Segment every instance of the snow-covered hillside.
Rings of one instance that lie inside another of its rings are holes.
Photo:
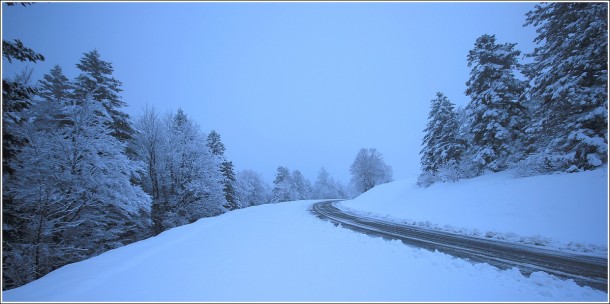
[[[384,218],[410,224],[453,232],[518,242],[535,245],[543,245],[551,248],[607,257],[608,237],[608,171],[604,168],[597,170],[577,173],[548,175],[514,178],[512,172],[489,174],[455,183],[439,183],[426,188],[418,188],[413,180],[404,180],[378,186],[353,200],[343,202],[339,205],[344,209],[364,215]]]
[[[607,293],[576,285],[572,280],[560,280],[540,271],[525,278],[517,269],[501,270],[485,264],[475,264],[440,253],[407,246],[398,241],[389,241],[357,233],[312,216],[307,209],[315,201],[298,201],[276,204],[264,205],[233,211],[214,218],[204,218],[192,224],[172,229],[152,238],[107,252],[99,256],[63,267],[29,284],[3,293],[3,301],[314,301],[608,301]],[[414,189],[411,182],[401,181],[377,187],[353,201],[341,203],[345,206],[421,221],[429,220],[431,225],[461,227],[468,230],[513,232],[520,235],[540,235],[562,241],[570,240],[606,246],[607,230],[606,171],[594,171],[585,173],[514,179],[502,174],[488,176],[453,184],[443,184],[424,189]]]

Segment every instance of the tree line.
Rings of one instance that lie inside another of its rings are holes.
[[[346,187],[340,182],[333,179],[329,174],[324,167],[322,167],[313,186],[309,180],[303,176],[299,170],[290,171],[287,167],[279,166],[273,183],[272,198],[272,202],[279,202],[310,199],[343,199],[352,198],[373,188],[378,185],[392,181],[392,168],[384,162],[382,154],[376,148],[362,148],[357,154],[350,168],[351,179],[349,183]]]
[[[537,27],[536,47],[532,53],[524,55],[533,62],[525,64],[519,62],[520,51],[516,50],[514,43],[499,43],[494,35],[484,34],[477,39],[467,58],[470,76],[466,83],[466,94],[471,100],[465,108],[457,109],[443,93],[439,92],[431,104],[421,152],[421,173],[418,180],[418,185],[427,186],[438,181],[450,181],[477,176],[487,172],[497,172],[515,168],[518,175],[530,175],[557,172],[575,172],[594,169],[607,164],[608,141],[607,132],[607,76],[607,3],[565,3],[557,2],[538,5],[526,15],[524,26],[531,25]],[[526,79],[520,79],[515,72],[520,72]]]

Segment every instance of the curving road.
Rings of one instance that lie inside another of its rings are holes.
[[[484,262],[502,269],[516,267],[526,276],[536,271],[542,271],[564,279],[571,279],[581,286],[588,286],[608,293],[608,262],[607,258],[579,255],[513,243],[467,236],[385,221],[368,217],[363,217],[342,211],[333,205],[337,200],[314,203],[310,209],[312,213],[321,218],[350,229],[372,235],[401,240],[403,243],[441,252],[476,262]]]

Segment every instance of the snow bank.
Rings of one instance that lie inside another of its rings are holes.
[[[3,292],[3,301],[170,301],[259,301],[263,302],[314,301],[561,301],[607,301],[607,294],[587,287],[580,287],[570,280],[561,280],[541,272],[534,273],[528,279],[514,269],[504,271],[485,264],[475,264],[440,253],[406,246],[398,241],[388,241],[353,232],[312,216],[307,210],[313,201],[300,201],[270,205],[263,205],[230,212],[215,218],[206,218],[192,224],[172,229],[155,237],[113,250],[93,258],[66,266],[22,287]]]
[[[542,245],[561,250],[603,256],[607,256],[608,238],[608,171],[604,168],[597,170],[577,173],[548,175],[516,178],[509,172],[495,173],[453,183],[438,183],[426,188],[418,188],[415,184],[415,180],[403,180],[378,186],[351,201],[344,201],[339,206],[344,209],[363,215],[381,217],[395,221],[458,233],[524,243],[534,245]]]

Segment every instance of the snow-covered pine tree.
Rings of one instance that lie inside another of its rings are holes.
[[[111,63],[101,59],[98,50],[93,50],[85,54],[76,65],[81,72],[79,76],[75,79],[74,87],[75,87],[74,93],[82,99],[89,95],[93,100],[102,104],[111,118],[108,123],[112,131],[113,136],[124,143],[132,138],[134,131],[129,122],[129,116],[121,109],[127,105],[118,95],[122,90],[122,83],[111,75],[114,71]]]
[[[221,162],[220,165],[220,170],[223,176],[222,184],[223,186],[223,190],[227,203],[224,207],[228,210],[234,210],[240,208],[240,204],[235,193],[235,174],[232,162],[227,160],[224,155],[225,147],[221,140],[220,134],[213,130],[208,135],[206,144],[213,154],[219,158]]]
[[[71,97],[72,91],[72,87],[70,82],[66,76],[64,75],[60,66],[57,65],[52,68],[48,74],[43,75],[43,79],[38,81],[37,94],[41,99],[37,104],[37,107],[44,109],[39,109],[37,118],[37,126],[40,128],[51,128],[60,127],[66,124],[70,124],[70,120],[65,114],[61,113]]]
[[[233,163],[230,161],[225,160],[221,162],[220,167],[221,167],[220,171],[223,177],[222,183],[223,185],[223,190],[227,204],[224,206],[228,211],[233,210],[241,208],[241,205],[236,194],[235,186],[236,180]]]
[[[13,59],[23,62],[27,61],[31,62],[44,61],[45,59],[43,55],[34,51],[30,48],[25,46],[19,39],[15,39],[11,41],[2,40],[2,52],[3,58],[7,59],[7,61],[11,64]]]
[[[358,194],[363,193],[378,185],[392,181],[392,169],[383,160],[382,154],[374,148],[367,149],[363,148],[358,153],[353,163],[350,167],[350,172],[352,175],[351,182]]]
[[[59,65],[55,65],[48,74],[43,75],[43,79],[39,80],[38,95],[45,100],[54,102],[58,103],[65,102],[70,96],[72,87],[67,77],[63,73],[61,68]]]
[[[469,130],[473,136],[467,152],[481,171],[487,169],[495,172],[504,170],[521,157],[525,125],[527,120],[525,108],[522,104],[523,95],[527,84],[519,79],[514,74],[520,66],[517,59],[520,53],[512,43],[498,44],[494,35],[484,34],[476,40],[474,47],[467,56],[468,64],[471,68],[470,77],[466,83],[467,87],[466,94],[471,100],[466,109],[469,117]]]
[[[437,92],[437,97],[431,101],[431,103],[427,126],[424,131],[425,133],[422,144],[424,146],[420,152],[421,158],[422,173],[418,182],[425,185],[432,184],[439,170],[456,170],[466,147],[465,142],[459,135],[459,124],[457,114],[453,105],[443,93]]]
[[[210,149],[213,154],[219,156],[224,157],[224,152],[227,150],[221,140],[220,134],[218,133],[214,130],[213,130],[208,134],[206,144]]]
[[[276,176],[273,182],[274,186],[272,191],[273,201],[277,203],[278,202],[282,202],[289,201],[293,200],[296,196],[294,193],[294,189],[293,185],[292,176],[288,168],[281,166],[277,168]]]
[[[608,43],[608,3],[564,2],[558,2],[538,5],[528,13],[524,26],[536,26],[538,35],[534,40],[538,45],[532,53],[527,55],[535,61],[527,65],[524,72],[532,82],[531,95],[538,104],[537,119],[540,123],[533,126],[537,155],[531,156],[543,163],[538,165],[549,171],[560,170],[572,171],[593,169],[607,163],[608,139],[607,129],[608,109],[608,80],[607,61]]]

